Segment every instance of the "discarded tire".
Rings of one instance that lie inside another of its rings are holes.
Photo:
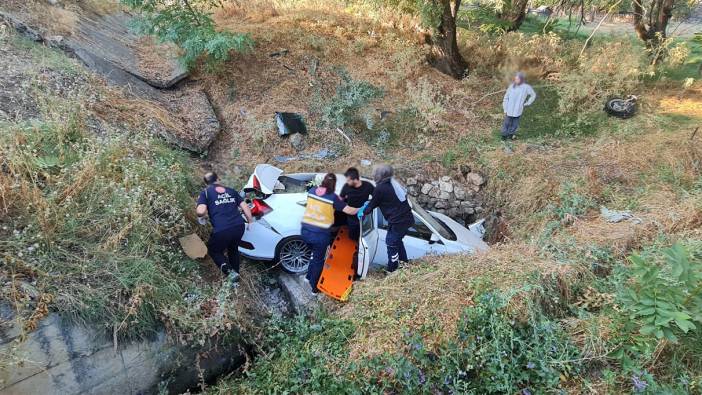
[[[632,117],[635,113],[636,109],[636,104],[635,99],[611,98],[606,102],[604,110],[609,114],[616,117],[624,119]]]

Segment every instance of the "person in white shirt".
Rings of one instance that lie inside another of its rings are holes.
[[[536,98],[536,94],[531,86],[525,82],[525,74],[522,72],[517,72],[514,77],[513,81],[507,89],[503,101],[503,108],[505,115],[501,131],[502,140],[516,139],[515,133],[518,127],[520,118],[523,112],[525,106],[531,105]]]

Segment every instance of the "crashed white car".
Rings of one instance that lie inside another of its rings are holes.
[[[323,175],[319,173],[301,173],[285,174],[282,170],[267,164],[257,165],[243,191],[245,195],[252,197],[248,201],[254,215],[257,219],[255,225],[244,234],[239,250],[243,255],[256,260],[272,260],[279,263],[285,271],[292,273],[301,273],[306,271],[310,260],[310,250],[301,237],[301,220],[306,206],[307,192],[312,182]],[[445,215],[434,212],[427,212],[410,198],[410,203],[414,214],[415,224],[404,239],[404,243],[409,259],[414,259],[430,254],[447,254],[470,253],[488,248],[482,240],[483,227],[480,221],[466,228]],[[365,258],[370,263],[378,265],[387,265],[387,254],[385,240],[387,223],[379,209],[375,209],[372,214],[364,217],[362,226],[364,243],[367,247]],[[337,174],[336,193],[339,193],[346,179],[343,175]]]

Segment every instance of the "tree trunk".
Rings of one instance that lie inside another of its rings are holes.
[[[524,20],[526,15],[526,11],[528,0],[513,0],[504,5],[505,8],[499,16],[501,20],[508,23],[507,31],[514,31],[518,30]]]
[[[460,5],[460,0],[455,0],[455,9],[452,9],[450,0],[432,0],[433,5],[440,7],[442,11],[441,20],[439,26],[435,27],[431,40],[432,47],[431,52],[428,56],[428,62],[435,68],[441,72],[457,79],[463,78],[467,72],[468,66],[459,51],[457,41],[456,16]]]
[[[660,41],[666,38],[666,31],[668,23],[672,15],[674,0],[653,0],[649,6],[648,12],[644,9],[643,0],[633,0],[634,28],[639,38],[644,41],[649,48],[656,45]]]

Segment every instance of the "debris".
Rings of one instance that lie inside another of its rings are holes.
[[[601,215],[607,222],[614,223],[618,223],[625,220],[630,220],[637,224],[642,222],[642,220],[634,216],[631,212],[627,211],[623,211],[611,210],[605,207],[606,206],[601,206],[600,211]]]
[[[197,259],[204,258],[207,254],[207,248],[205,244],[198,235],[194,233],[180,238],[179,239],[182,248],[188,257],[192,259]]]
[[[298,133],[291,135],[289,139],[291,145],[295,150],[299,152],[304,150],[306,146],[303,135]]]
[[[481,175],[477,173],[471,172],[466,175],[466,180],[467,182],[476,186],[480,186],[484,184],[485,183],[484,179]]]
[[[272,157],[277,162],[282,163],[286,163],[299,160],[314,159],[318,160],[331,159],[335,158],[338,155],[335,151],[324,148],[314,153],[306,154],[302,154],[295,156],[283,156],[281,155]]]
[[[336,131],[340,133],[349,143],[351,143],[351,139],[350,138],[342,129],[338,128],[336,128]]]
[[[366,159],[362,159],[360,162],[361,165],[364,166],[371,166],[372,162],[371,160]]]
[[[302,115],[297,113],[281,112],[276,112],[275,117],[276,123],[278,128],[279,136],[285,136],[296,133],[307,133],[307,129],[303,119]]]
[[[278,51],[277,51],[269,54],[270,57],[278,57],[287,55],[289,52],[289,50],[287,49],[283,49]]]

